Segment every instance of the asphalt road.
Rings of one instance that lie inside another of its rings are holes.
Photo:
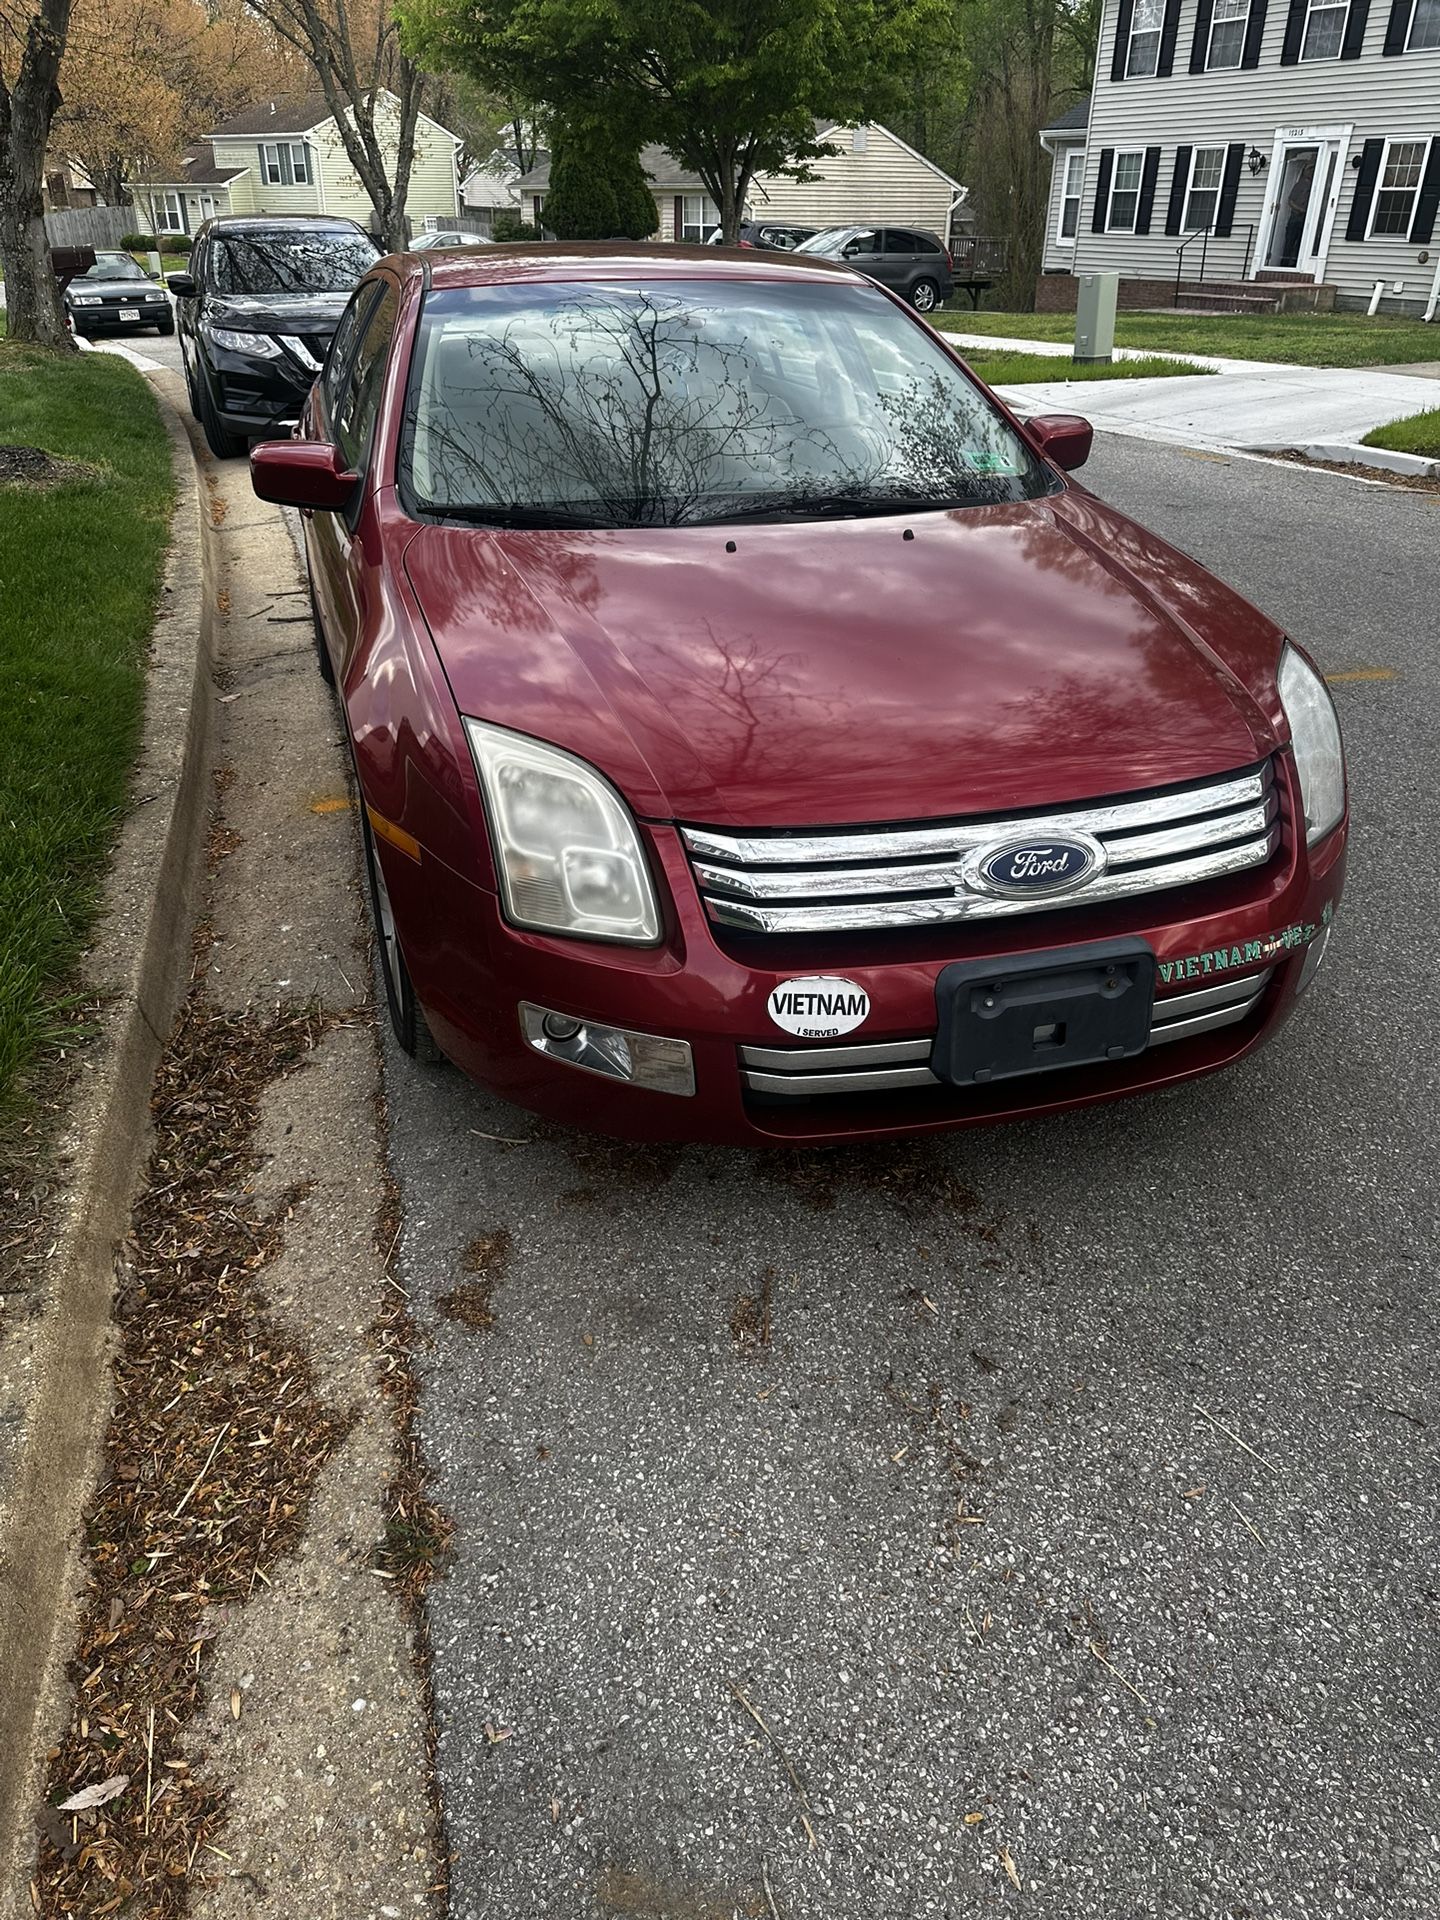
[[[403,1276],[427,1333],[422,1425],[459,1554],[431,1601],[441,1781],[448,1810],[455,1920],[963,1917],[1010,1907],[1043,1920],[1352,1915],[1431,1920],[1440,1907],[1436,1327],[1436,888],[1440,499],[1114,438],[1098,444],[1090,484],[1205,560],[1303,636],[1329,671],[1394,670],[1337,686],[1351,750],[1357,833],[1338,939],[1305,1008],[1263,1056],[1209,1083],[1108,1109],[931,1143],[797,1158],[627,1147],[548,1129],[443,1071],[387,1060],[393,1160],[404,1193]]]

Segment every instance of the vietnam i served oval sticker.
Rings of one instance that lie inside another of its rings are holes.
[[[830,1038],[846,1034],[861,1026],[871,1010],[868,993],[855,983],[840,976],[807,976],[784,981],[773,989],[768,1000],[768,1012],[775,1024],[791,1035],[806,1038]]]

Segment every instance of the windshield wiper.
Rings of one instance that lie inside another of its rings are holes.
[[[918,496],[861,495],[839,492],[776,499],[769,504],[736,509],[685,523],[692,526],[702,526],[770,521],[781,522],[818,518],[867,517],[910,512],[945,510],[970,503],[961,499]]]
[[[510,529],[544,528],[586,530],[615,527],[615,521],[562,508],[476,504],[453,506],[434,506],[427,509],[439,519],[473,525]]]

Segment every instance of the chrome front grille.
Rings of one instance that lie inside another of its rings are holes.
[[[741,1083],[753,1093],[792,1098],[934,1088],[943,1084],[929,1067],[934,1035],[897,1040],[791,1048],[740,1046]],[[1238,1024],[1254,1011],[1275,969],[1267,969],[1155,1001],[1149,1043],[1151,1047]]]
[[[689,825],[681,829],[710,919],[718,924],[753,932],[789,934],[923,926],[1092,905],[1218,878],[1265,864],[1280,844],[1271,764],[1258,769],[1145,797],[1056,812],[928,825],[743,834]],[[959,871],[966,854],[1008,836],[1083,833],[1099,841],[1105,852],[1104,870],[1076,890],[1047,897],[1007,898],[967,889]]]

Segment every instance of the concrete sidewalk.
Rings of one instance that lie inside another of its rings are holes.
[[[1079,410],[1099,429],[1168,442],[1225,449],[1263,449],[1325,442],[1354,444],[1375,427],[1440,405],[1440,384],[1430,378],[1389,369],[1321,368],[1165,354],[1216,370],[1210,373],[1152,379],[1068,380],[996,387],[1003,400],[1025,414],[1054,410]],[[946,337],[961,348],[1018,350],[1066,359],[1072,353],[1069,344],[947,332]],[[1143,357],[1133,349],[1116,349],[1116,359]]]

